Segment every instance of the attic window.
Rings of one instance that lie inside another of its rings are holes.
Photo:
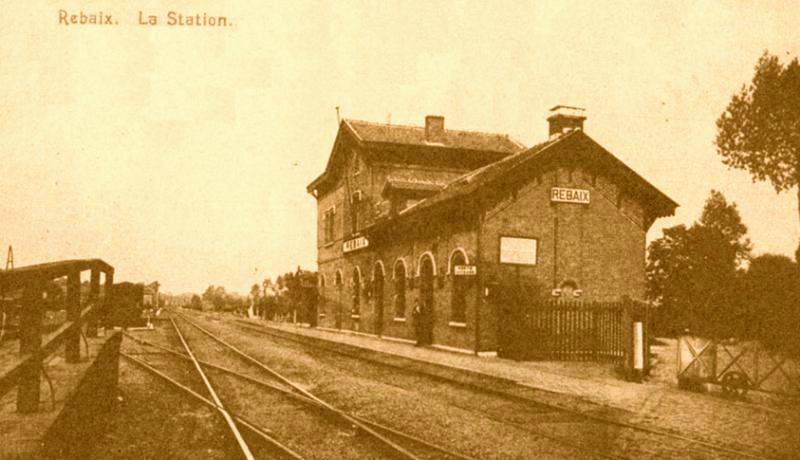
[[[325,211],[323,215],[323,228],[324,242],[327,243],[334,241],[335,223],[335,209],[336,208],[332,207]]]
[[[353,162],[353,168],[352,166],[353,174],[355,175],[359,174],[361,171],[361,164],[360,157],[357,150],[353,149],[352,148]]]
[[[359,217],[361,205],[362,195],[361,191],[357,189],[351,196],[351,203],[352,203],[350,211],[351,217],[351,230],[353,234],[359,233],[361,221]]]

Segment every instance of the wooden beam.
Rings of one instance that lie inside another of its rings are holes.
[[[80,321],[81,306],[80,291],[81,287],[79,271],[74,271],[68,275],[67,279],[66,306],[65,304],[67,321],[75,323]],[[69,331],[65,344],[65,358],[68,363],[76,363],[80,361],[80,335],[81,329],[79,323]]]
[[[101,307],[99,317],[104,327],[108,327],[109,316],[112,305],[112,293],[114,281],[114,269],[106,270],[105,272],[104,296],[102,308]]]

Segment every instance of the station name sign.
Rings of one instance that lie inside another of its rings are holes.
[[[477,275],[477,267],[474,265],[455,265],[453,268],[453,272],[455,276],[473,276]]]
[[[558,187],[553,187],[550,194],[551,202],[560,202],[569,203],[586,204],[590,204],[590,191],[583,189],[564,188]]]
[[[369,243],[366,237],[361,236],[348,240],[343,243],[343,251],[345,253],[361,249],[368,247]]]

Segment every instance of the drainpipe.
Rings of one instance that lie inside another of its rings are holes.
[[[479,356],[480,346],[480,315],[481,305],[484,303],[485,299],[482,273],[484,268],[481,263],[481,238],[484,218],[482,210],[478,214],[477,222],[476,243],[475,263],[477,270],[476,276],[477,278],[477,296],[475,304],[475,352],[476,356]]]

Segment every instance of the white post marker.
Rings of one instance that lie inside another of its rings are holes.
[[[634,344],[633,357],[633,368],[638,371],[643,371],[644,365],[644,355],[643,332],[643,322],[634,322],[633,325]]]

